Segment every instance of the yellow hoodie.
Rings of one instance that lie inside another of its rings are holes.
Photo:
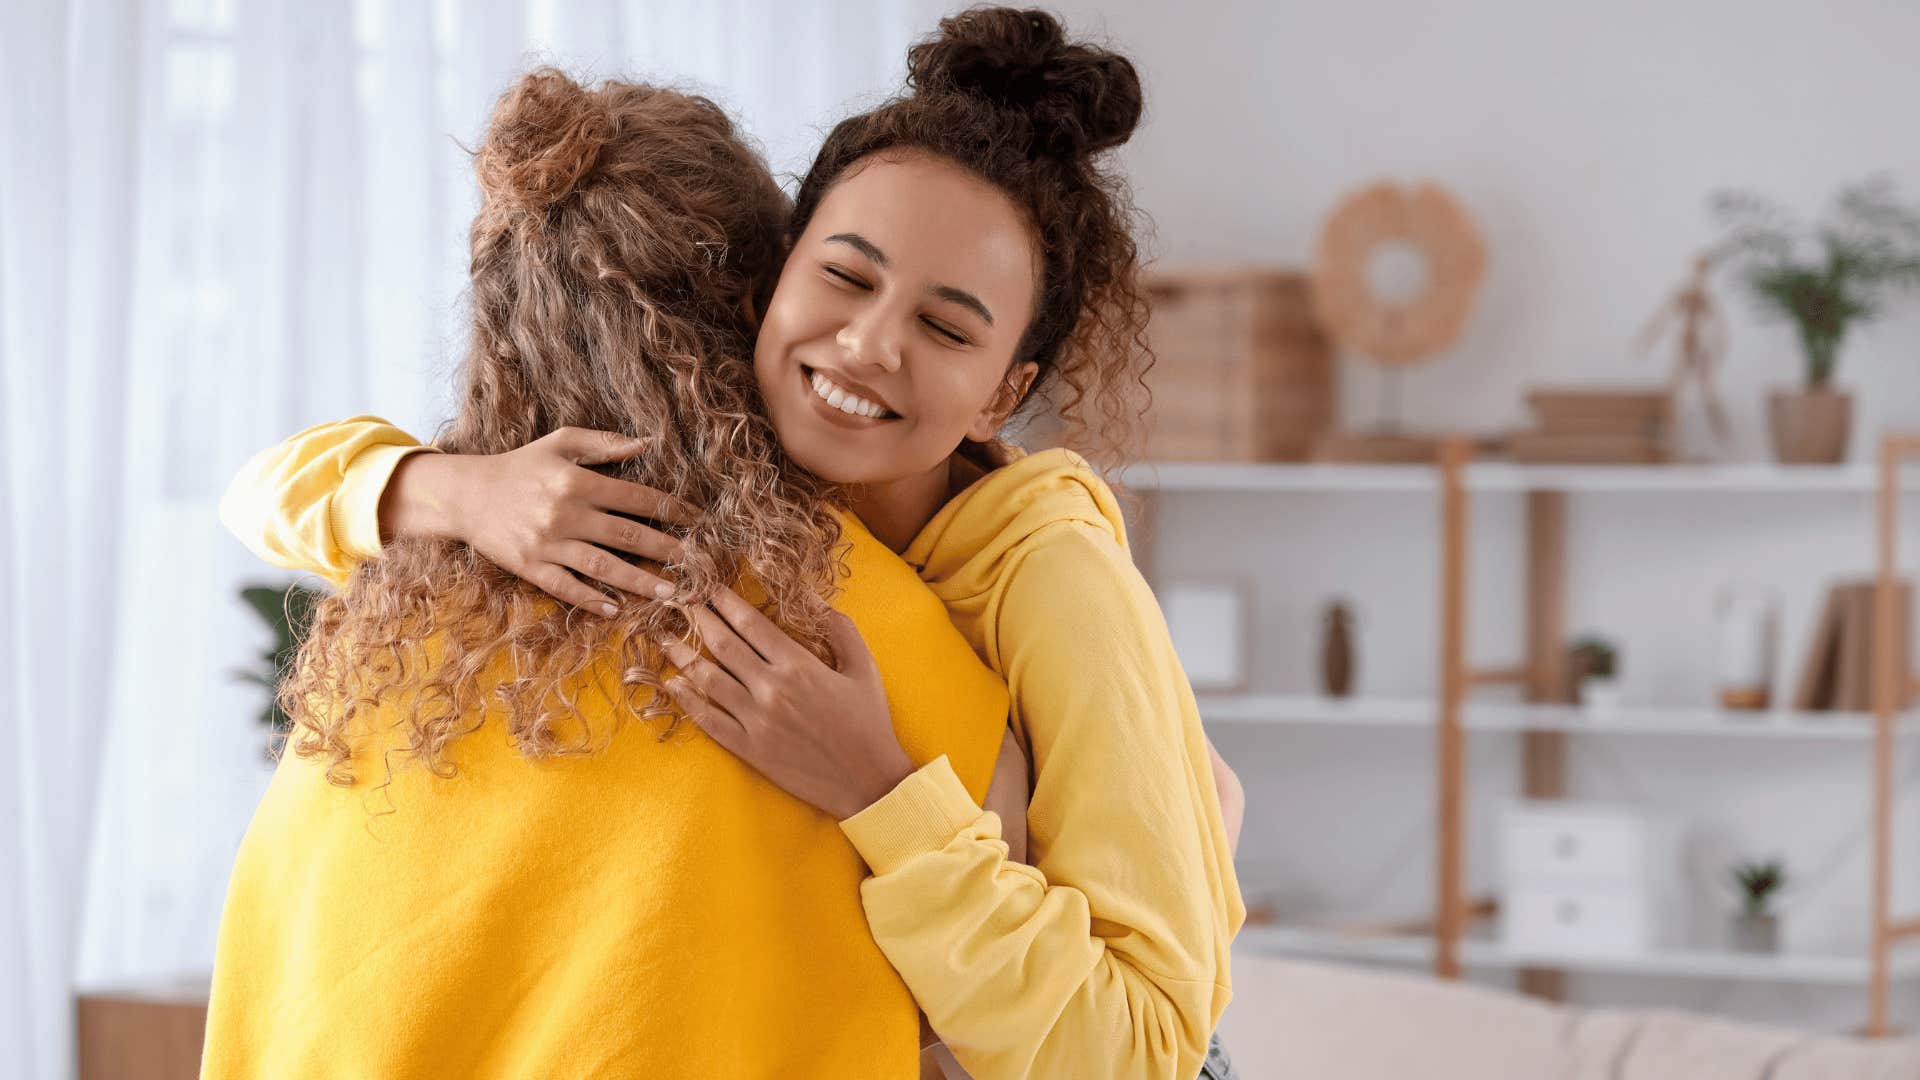
[[[1007,862],[997,817],[979,809],[978,782],[940,758],[928,763],[886,797],[840,825],[873,872],[858,888],[872,934],[942,1036],[975,1078],[1194,1077],[1230,991],[1228,945],[1245,918],[1197,710],[1154,598],[1129,558],[1121,517],[1111,491],[1071,452],[1048,451],[1021,458],[981,479],[942,509],[905,552],[980,659],[1004,674],[1014,695],[1012,721],[1030,752],[1035,781],[1028,820],[1031,866]],[[312,429],[256,457],[236,478],[221,509],[229,528],[270,562],[338,574],[379,553],[378,503],[397,461],[421,448],[408,434],[370,417]],[[891,1075],[875,1067],[847,1075]]]
[[[1210,1034],[1230,998],[1229,947],[1245,917],[1197,708],[1154,598],[1129,557],[1121,514],[1111,491],[1076,454],[1051,450],[1019,458],[985,476],[947,504],[904,551],[982,660],[1005,677],[1013,698],[1012,721],[1032,760],[1033,784],[1028,817],[1030,866],[1009,862],[987,842],[999,828],[949,772],[930,765],[843,826],[873,870],[861,893],[874,935],[956,1057],[976,1077],[1190,1077],[1198,1074]]]
[[[456,1077],[675,1078],[915,1077],[920,1056],[917,1007],[867,930],[857,890],[867,870],[834,821],[781,791],[688,724],[666,742],[634,723],[605,740],[620,709],[593,687],[618,684],[611,656],[581,680],[579,706],[605,744],[595,755],[528,762],[514,750],[497,715],[449,748],[458,775],[445,780],[398,756],[387,786],[385,711],[356,745],[354,787],[331,786],[317,762],[283,758],[236,857],[221,924],[202,1071],[205,1078],[437,1080]],[[896,729],[910,757],[967,779],[968,798],[983,796],[1006,727],[1006,689],[971,653],[937,602],[901,560],[849,519],[849,578],[838,606],[854,619],[881,666]],[[222,507],[261,552],[317,552],[336,578],[355,561],[336,544],[330,503],[336,492],[371,494],[376,544],[378,484],[355,488],[331,454],[344,444],[371,450],[382,484],[399,454],[365,422],[314,430],[275,450]],[[272,520],[300,526],[262,544],[245,523]]]

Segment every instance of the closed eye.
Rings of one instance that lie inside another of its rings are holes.
[[[828,264],[824,268],[827,274],[847,285],[862,290],[870,290],[872,286],[839,267]]]
[[[963,345],[970,344],[969,340],[964,336],[932,320],[922,319],[926,326],[953,343]]]

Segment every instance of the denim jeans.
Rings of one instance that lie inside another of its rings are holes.
[[[1219,1037],[1216,1033],[1211,1039],[1208,1055],[1204,1062],[1199,1075],[1200,1080],[1239,1080],[1237,1075]]]

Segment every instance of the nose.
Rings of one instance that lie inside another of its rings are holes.
[[[855,364],[875,367],[887,372],[897,371],[901,365],[900,343],[892,328],[892,322],[883,305],[874,304],[852,317],[837,333],[836,340]]]

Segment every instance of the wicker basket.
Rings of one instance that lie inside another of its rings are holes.
[[[1308,459],[1316,440],[1334,426],[1338,406],[1334,350],[1313,316],[1307,276],[1263,268],[1157,271],[1147,279],[1152,313],[1147,335],[1158,359],[1147,381],[1152,394],[1147,451],[1149,459],[1165,461],[1299,461]]]

